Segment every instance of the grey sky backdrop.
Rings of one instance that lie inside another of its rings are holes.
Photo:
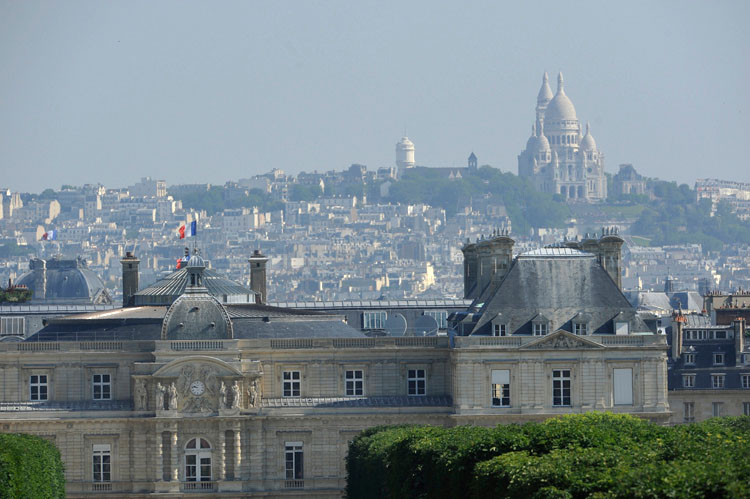
[[[394,146],[405,130],[415,144],[417,164],[431,166],[463,165],[472,150],[482,163],[516,173],[516,158],[530,134],[536,96],[544,69],[549,71],[554,92],[557,70],[563,70],[566,91],[583,123],[590,120],[594,137],[606,157],[607,171],[615,172],[619,163],[633,163],[642,174],[691,183],[697,178],[709,176],[750,182],[746,151],[750,114],[747,86],[750,69],[750,1],[497,2],[315,1],[277,2],[100,1],[46,2],[0,0],[0,186],[34,192],[64,184],[102,183],[109,187],[126,186],[149,174],[170,183],[222,182],[281,168],[289,172],[341,170],[356,162],[372,168],[394,164]]]

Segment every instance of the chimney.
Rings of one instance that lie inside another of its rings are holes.
[[[127,251],[125,257],[121,260],[122,268],[123,303],[123,308],[127,307],[131,307],[135,305],[134,300],[134,296],[139,287],[139,265],[140,261],[134,256],[133,252]]]
[[[687,321],[681,312],[674,316],[672,323],[672,360],[678,360],[682,352],[684,333],[684,326]]]
[[[622,290],[622,261],[621,252],[624,240],[617,235],[617,229],[613,228],[605,228],[602,235],[598,243],[598,254],[600,263],[620,289]]]
[[[478,272],[478,260],[477,245],[472,243],[467,240],[467,244],[461,249],[464,256],[464,299],[472,299],[476,297],[477,292],[476,292]]]
[[[746,327],[745,317],[739,316],[732,323],[734,330],[736,361],[738,365],[743,361],[742,356],[745,346],[744,335]]]
[[[30,262],[30,268],[33,274],[33,283],[34,287],[33,300],[45,300],[46,296],[46,288],[47,282],[46,269],[46,260],[34,258]]]
[[[251,288],[256,294],[256,304],[265,304],[267,300],[266,277],[266,266],[269,258],[265,256],[259,250],[255,250],[249,261],[251,268]]]

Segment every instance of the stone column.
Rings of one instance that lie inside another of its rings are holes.
[[[239,427],[236,427],[234,431],[234,436],[235,440],[234,445],[234,480],[241,480],[241,432]]]
[[[177,446],[178,442],[178,438],[177,431],[173,431],[171,434],[171,481],[179,481],[179,454]]]
[[[157,470],[156,481],[162,481],[163,479],[164,462],[163,447],[163,441],[162,432],[157,430],[155,439],[156,441],[156,457],[155,461]]]
[[[225,430],[220,429],[219,434],[218,473],[217,480],[226,480],[226,437]]]

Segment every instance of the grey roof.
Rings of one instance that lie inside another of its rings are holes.
[[[362,300],[316,301],[280,302],[269,303],[271,305],[281,307],[297,309],[387,309],[410,308],[416,307],[425,308],[443,308],[450,307],[467,308],[473,301],[468,299],[448,298],[437,298],[435,299],[414,299],[392,300]]]
[[[569,253],[562,248],[545,248],[543,252],[534,252],[517,256],[505,277],[491,297],[486,301],[479,311],[480,317],[471,334],[491,334],[490,321],[500,312],[510,334],[532,334],[532,319],[543,317],[549,320],[549,333],[562,329],[568,331],[573,331],[573,319],[582,312],[588,316],[588,334],[614,334],[613,319],[629,322],[630,332],[650,332],[648,328],[609,275],[601,266],[594,255],[576,251]]]
[[[240,339],[271,339],[294,338],[365,338],[365,334],[349,326],[341,320],[329,318],[321,318],[324,320],[311,320],[307,318],[294,319],[286,318],[271,319],[267,320],[261,319],[233,319],[234,337]]]
[[[139,291],[135,295],[135,305],[168,305],[175,301],[179,296],[183,294],[187,286],[188,276],[188,268],[182,268],[172,273],[166,277]],[[209,293],[223,303],[232,302],[232,296],[246,303],[255,303],[255,292],[248,288],[236,282],[226,278],[214,270],[206,268],[202,272],[202,283]]]
[[[44,302],[93,303],[111,303],[111,300],[102,281],[96,273],[86,267],[85,262],[81,259],[67,259],[56,258],[46,261],[46,290]],[[16,281],[16,285],[22,285],[36,292],[36,283],[34,277],[34,270],[25,273]],[[32,301],[38,301],[35,297]]]

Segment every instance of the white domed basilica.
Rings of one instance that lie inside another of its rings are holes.
[[[532,132],[525,149],[518,157],[518,176],[531,178],[538,190],[560,195],[565,199],[571,201],[589,202],[604,201],[607,196],[607,183],[604,171],[604,157],[598,150],[587,123],[585,136],[581,131],[581,126],[572,102],[564,91],[562,74],[558,74],[558,89],[553,97],[549,84],[546,72],[537,98],[536,121],[532,128]]]

